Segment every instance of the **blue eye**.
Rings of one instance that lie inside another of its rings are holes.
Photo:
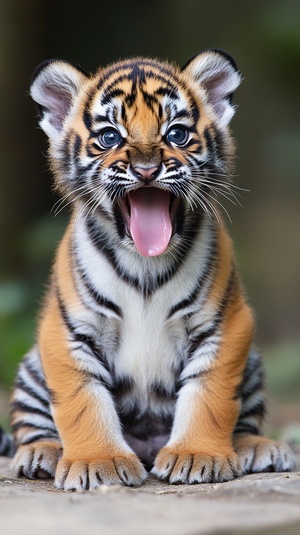
[[[102,147],[106,149],[110,148],[120,143],[122,139],[122,138],[118,131],[113,129],[107,129],[101,133],[98,139]]]
[[[168,140],[169,141],[177,145],[181,146],[185,145],[188,140],[189,136],[189,134],[187,130],[182,126],[173,126],[175,127],[171,127],[166,136]]]

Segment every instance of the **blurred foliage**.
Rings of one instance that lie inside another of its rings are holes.
[[[300,352],[300,344],[289,342],[285,342],[267,350],[264,356],[265,365],[268,388],[272,396],[276,401],[285,402],[297,401],[300,402],[300,360],[299,356]],[[299,424],[300,422],[300,413],[299,415]]]
[[[84,5],[78,0],[1,0],[0,8],[0,113],[0,380],[7,388],[11,385],[17,364],[34,340],[36,319],[56,246],[66,222],[67,214],[55,217],[50,212],[57,198],[51,191],[51,180],[45,157],[47,142],[37,127],[34,106],[27,95],[32,74],[39,63],[47,58],[56,57],[74,61],[91,71],[118,58],[135,55],[160,56],[183,64],[200,50],[209,47],[225,49],[234,56],[245,78],[235,98],[239,106],[233,124],[238,150],[236,181],[240,187],[251,189],[251,193],[243,193],[243,208],[227,206],[233,222],[227,223],[235,242],[239,263],[249,298],[257,314],[258,338],[265,347],[273,347],[266,355],[269,380],[281,399],[299,398],[300,310],[299,304],[300,242],[299,238],[300,218],[299,202],[300,196],[300,137],[299,116],[300,4],[298,0],[254,0],[250,2],[214,0],[151,0],[116,0],[112,3],[92,0]]]
[[[21,358],[34,342],[36,319],[41,299],[53,258],[53,250],[61,237],[66,223],[65,217],[61,216],[54,217],[50,215],[41,219],[36,223],[28,228],[23,237],[23,248],[20,249],[23,256],[26,276],[22,278],[7,278],[0,283],[0,383],[8,386],[12,384],[16,368]]]

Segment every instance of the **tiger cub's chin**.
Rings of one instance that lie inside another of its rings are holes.
[[[219,215],[220,195],[235,200],[235,187],[231,181],[234,148],[228,126],[235,110],[231,97],[242,79],[231,56],[217,50],[206,50],[193,58],[183,68],[148,58],[129,59],[98,70],[93,76],[65,62],[53,60],[43,63],[37,71],[31,87],[31,96],[39,107],[40,125],[49,138],[49,157],[56,185],[73,211],[70,223],[58,249],[38,328],[37,343],[24,359],[19,368],[11,404],[12,428],[18,449],[12,463],[15,474],[33,478],[54,477],[58,489],[94,489],[103,484],[141,485],[147,476],[144,464],[158,477],[173,483],[222,482],[252,471],[291,470],[295,464],[289,448],[260,436],[265,404],[261,358],[252,343],[253,317],[240,284],[231,242]]]

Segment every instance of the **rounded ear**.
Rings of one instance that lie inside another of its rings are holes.
[[[212,106],[219,119],[219,127],[226,127],[229,123],[235,112],[235,108],[231,103],[233,93],[241,82],[241,76],[237,69],[235,62],[231,56],[225,52],[215,49],[210,49],[204,51],[190,60],[181,70],[184,72],[203,88],[206,92],[208,101]]]
[[[67,62],[56,60],[50,60],[41,64],[37,69],[30,89],[30,93],[34,101],[37,103],[40,116],[40,125],[50,139],[57,139],[61,131],[72,104],[80,89],[83,84],[87,79],[87,75],[80,69],[73,66]]]

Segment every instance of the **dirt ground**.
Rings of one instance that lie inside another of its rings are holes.
[[[170,485],[163,483],[152,477],[140,488],[111,487],[105,486],[96,491],[78,493],[54,490],[52,481],[33,481],[13,478],[10,472],[8,459],[0,457],[0,534],[17,535],[77,535],[85,533],[97,533],[113,535],[178,535],[226,534],[247,535],[253,534],[292,535],[300,535],[300,470],[293,473],[263,474],[252,474],[224,484],[184,485]],[[300,469],[300,448],[296,453]]]

